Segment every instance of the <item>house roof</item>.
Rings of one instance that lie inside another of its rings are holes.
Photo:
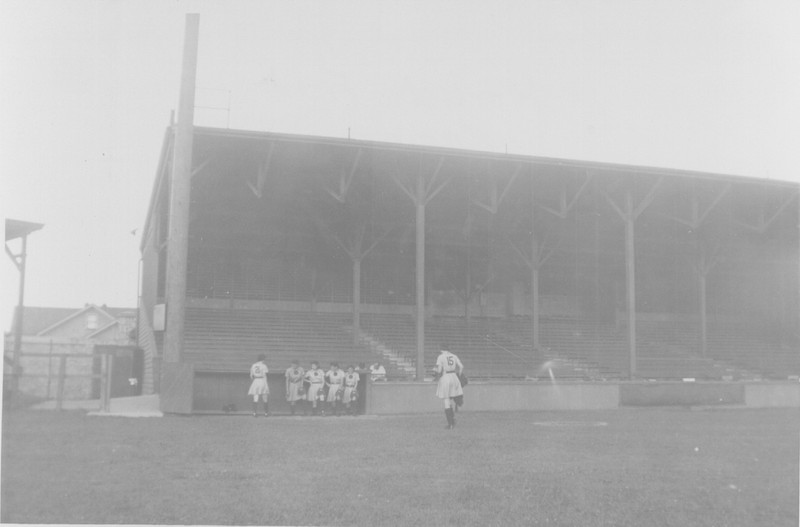
[[[44,332],[51,330],[81,314],[91,309],[96,309],[107,314],[112,318],[116,319],[126,315],[135,316],[136,308],[122,308],[101,306],[97,306],[93,304],[88,304],[81,308],[66,308],[25,306],[23,318],[23,335],[38,335]],[[11,325],[12,333],[16,323],[16,309]]]
[[[100,327],[100,328],[89,334],[88,338],[93,339],[91,338],[96,338],[103,333],[107,331],[111,328],[119,325],[120,323],[118,319],[115,319],[108,323]]]

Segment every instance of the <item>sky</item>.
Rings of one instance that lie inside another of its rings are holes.
[[[4,217],[46,224],[29,238],[25,305],[78,308],[88,303],[130,308],[137,305],[139,246],[165,128],[178,101],[185,13],[200,13],[195,125],[360,139],[693,170],[800,182],[800,1],[715,0],[352,1],[0,0],[0,208]],[[9,330],[18,292],[18,273],[7,256],[2,267],[1,327]]]

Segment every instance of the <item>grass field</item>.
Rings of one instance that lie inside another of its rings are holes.
[[[81,411],[6,411],[2,419],[2,523],[76,523],[348,525],[432,525],[797,526],[800,415],[796,409],[744,410],[648,409],[590,412],[459,413],[456,430],[444,430],[444,415],[385,417],[259,417],[226,416],[143,418],[88,417]]]

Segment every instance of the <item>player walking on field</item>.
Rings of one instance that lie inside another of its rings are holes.
[[[463,365],[457,356],[450,352],[447,345],[442,345],[440,354],[437,359],[435,370],[436,375],[438,378],[437,397],[444,400],[444,404],[447,423],[446,428],[451,429],[455,427],[455,420],[454,409],[455,403],[453,399],[464,394],[459,377],[463,372]]]
[[[286,398],[290,405],[291,414],[295,416],[295,408],[296,402],[304,399],[303,384],[305,373],[304,369],[298,365],[298,361],[292,360],[290,368],[286,370],[285,374],[286,390]]]
[[[318,368],[318,363],[314,361],[311,364],[311,369],[306,372],[305,375],[304,380],[309,384],[307,392],[307,400],[312,403],[312,414],[316,415],[318,411],[318,399],[320,391],[323,389],[325,380],[325,375],[322,369]]]
[[[342,401],[345,405],[346,413],[355,415],[355,409],[351,407],[357,396],[357,389],[360,378],[359,374],[355,372],[354,366],[350,365],[344,378],[344,391]]]
[[[338,363],[333,362],[329,371],[324,375],[329,386],[327,401],[332,408],[333,413],[338,416],[340,411],[336,402],[342,400],[343,395],[345,374],[339,367]]]
[[[250,377],[252,381],[249,389],[248,394],[253,396],[253,401],[252,405],[253,416],[257,417],[257,411],[259,398],[263,398],[264,404],[264,416],[269,416],[268,398],[269,390],[267,379],[268,368],[265,362],[266,356],[262,354],[258,356],[257,361],[250,367]]]

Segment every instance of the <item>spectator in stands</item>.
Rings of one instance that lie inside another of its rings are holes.
[[[344,391],[342,401],[345,405],[346,413],[353,415],[356,414],[355,408],[352,407],[352,403],[356,401],[358,396],[358,384],[360,379],[359,375],[351,364],[347,369],[347,373],[344,378]]]
[[[370,366],[371,379],[373,382],[380,381],[386,381],[386,371],[382,364],[378,362]]]
[[[253,396],[253,404],[252,409],[254,418],[258,416],[257,411],[259,398],[263,398],[264,404],[264,416],[269,416],[268,398],[269,392],[267,378],[268,368],[265,362],[266,356],[262,354],[258,356],[257,361],[250,367],[250,377],[252,381],[249,389],[248,394]]]
[[[312,404],[312,414],[315,415],[318,413],[318,399],[320,392],[324,387],[325,375],[322,369],[319,368],[317,361],[312,361],[310,369],[305,373],[304,380],[308,384],[307,393],[307,400]]]
[[[444,400],[444,405],[447,422],[446,428],[451,429],[455,427],[455,420],[454,411],[455,403],[453,399],[459,396],[463,396],[463,391],[459,377],[463,372],[463,365],[457,356],[450,352],[448,344],[442,344],[440,354],[437,359],[435,370],[435,377],[438,378],[437,397]]]
[[[285,374],[286,390],[286,398],[290,405],[291,414],[295,416],[295,408],[296,402],[304,399],[304,388],[303,390],[305,371],[301,366],[300,368],[297,360],[292,360],[290,368],[286,370]]]
[[[329,370],[325,375],[326,380],[329,387],[327,401],[335,415],[339,416],[339,408],[337,403],[342,400],[344,388],[344,383],[345,373],[339,369],[338,363],[332,362]]]

